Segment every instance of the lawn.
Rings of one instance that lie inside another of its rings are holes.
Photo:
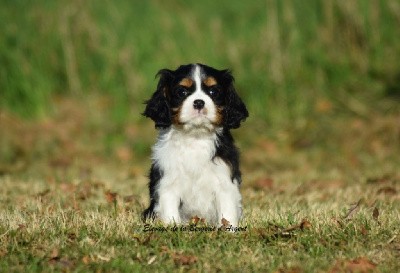
[[[101,5],[94,1],[57,1],[50,2],[5,1],[0,4],[0,41],[0,118],[0,272],[303,272],[400,272],[400,151],[399,62],[394,61],[400,54],[400,7],[397,1],[309,1],[307,6],[298,1],[255,1],[251,4],[239,1],[169,1],[106,1]],[[242,188],[244,215],[236,233],[217,230],[196,218],[184,226],[164,226],[158,222],[145,224],[140,220],[140,213],[148,204],[147,176],[150,165],[150,149],[156,138],[154,124],[139,114],[144,110],[143,101],[151,95],[157,83],[154,76],[159,69],[190,62],[202,62],[216,67],[233,69],[238,91],[248,106],[250,118],[233,133],[241,152]]]

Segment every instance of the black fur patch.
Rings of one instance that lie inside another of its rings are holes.
[[[231,175],[232,183],[235,178],[237,180],[239,185],[241,182],[241,173],[239,167],[239,152],[237,148],[234,144],[234,140],[229,130],[224,128],[222,135],[218,135],[218,141],[219,145],[217,146],[216,153],[213,158],[220,158],[230,167],[231,171]]]
[[[156,216],[154,212],[154,209],[158,202],[158,195],[156,189],[163,175],[162,171],[153,163],[150,170],[149,175],[149,180],[150,178],[149,184],[150,200],[150,204],[148,208],[142,213],[142,220],[145,221],[148,219],[154,219]]]

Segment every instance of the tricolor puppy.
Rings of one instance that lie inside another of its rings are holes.
[[[240,124],[248,115],[247,109],[235,90],[233,84],[234,80],[229,70],[218,70],[202,64],[181,65],[177,70],[162,69],[156,74],[160,77],[156,91],[148,101],[143,115],[152,119],[159,130],[159,137],[153,149],[149,188],[150,192],[150,205],[143,213],[144,220],[158,218],[165,223],[185,223],[195,216],[206,219],[207,223],[219,226],[224,217],[232,226],[237,226],[241,215],[241,195],[239,191],[241,180],[241,173],[239,169],[239,154],[229,129],[239,128]]]

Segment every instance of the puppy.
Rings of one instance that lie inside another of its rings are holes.
[[[143,213],[143,220],[158,218],[167,224],[174,223],[178,224],[187,222],[195,216],[205,219],[210,224],[220,226],[223,218],[233,226],[238,226],[242,211],[241,196],[239,189],[241,182],[241,173],[239,167],[239,155],[238,150],[235,146],[230,130],[240,127],[241,122],[249,116],[245,105],[239,97],[233,85],[234,79],[229,70],[218,70],[202,64],[189,64],[180,66],[177,70],[162,69],[158,72],[159,80],[156,91],[146,103],[146,107],[143,115],[150,118],[155,122],[155,126],[159,131],[158,139],[152,150],[152,164],[149,177],[150,205]]]

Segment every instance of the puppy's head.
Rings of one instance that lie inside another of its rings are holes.
[[[154,121],[157,128],[167,128],[172,125],[186,130],[197,129],[205,129],[212,130],[219,127],[223,127],[229,129],[238,128],[241,122],[248,116],[248,112],[244,104],[238,95],[233,85],[234,79],[229,70],[218,70],[208,66],[200,64],[190,64],[188,65],[183,65],[174,71],[167,69],[160,70],[157,74],[160,78],[155,92],[152,96],[146,103],[146,108],[143,115],[150,118]]]

